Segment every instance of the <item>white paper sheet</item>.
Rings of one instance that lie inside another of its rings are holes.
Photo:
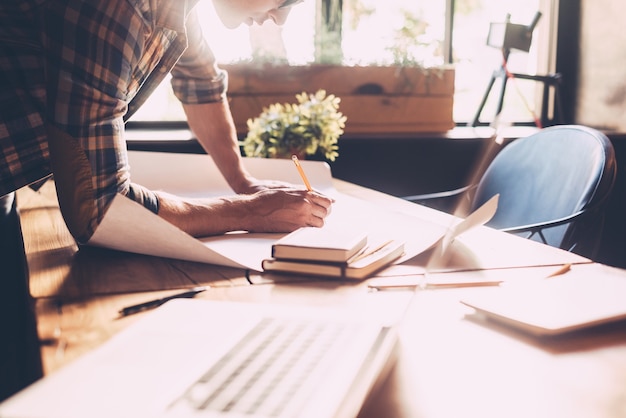
[[[150,189],[160,190],[186,197],[200,197],[232,195],[233,193],[210,156],[202,154],[161,153],[130,151],[129,160],[133,181]],[[289,159],[244,158],[243,162],[247,170],[257,178],[283,181],[299,185],[304,185],[293,162]],[[327,163],[312,161],[300,161],[303,168],[313,187],[321,191],[333,190],[331,170]]]
[[[199,239],[194,238],[149,211],[142,206],[120,195],[115,199],[89,244],[124,251],[262,271],[262,260],[271,256],[271,245],[284,234],[233,233]],[[330,167],[324,162],[300,161],[313,188],[334,197],[336,201],[324,227],[331,228],[336,224],[351,225],[355,228],[365,228],[369,234],[383,234],[390,239],[398,239],[405,242],[405,255],[400,261],[406,260],[428,249],[445,234],[446,229],[439,225],[407,215],[382,209],[371,203],[339,193],[333,188]],[[208,155],[141,152],[129,152],[129,158],[133,181],[154,190],[160,190],[186,197],[206,197],[230,195],[234,194]],[[244,164],[251,174],[258,178],[279,180],[301,185],[302,181],[291,160],[252,158],[244,158]]]

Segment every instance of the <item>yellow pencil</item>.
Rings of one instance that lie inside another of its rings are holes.
[[[296,155],[292,155],[292,160],[296,166],[297,169],[308,191],[312,191],[312,188],[305,173],[304,173],[303,169],[300,164],[297,156]]]
[[[569,264],[565,264],[555,271],[546,276],[546,278],[550,278],[561,275],[566,273],[570,270],[572,266],[571,263],[567,263]]]

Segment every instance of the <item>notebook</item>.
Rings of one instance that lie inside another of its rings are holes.
[[[531,280],[527,283],[509,285],[464,297],[460,302],[474,309],[480,317],[502,323],[534,335],[542,336],[562,334],[611,322],[626,320],[626,278],[622,272],[615,269],[595,268],[587,269],[583,267],[550,279]]]
[[[406,309],[382,310],[381,306],[357,309],[256,304],[216,301],[178,299],[169,302],[142,317],[100,347],[32,385],[0,405],[0,417],[63,417],[67,418],[102,417],[341,417],[355,416],[380,375],[393,360],[397,324]],[[410,298],[403,298],[406,307]],[[384,306],[398,305],[397,301]]]
[[[368,244],[362,251],[355,254],[346,262],[340,263],[298,260],[268,259],[263,260],[262,267],[265,272],[293,273],[332,277],[343,279],[348,279],[361,280],[371,276],[376,272],[389,265],[404,253],[404,243],[391,240],[380,244],[376,243],[371,247]]]
[[[345,262],[354,255],[367,244],[368,238],[367,234],[361,231],[357,231],[352,228],[329,228],[303,227],[292,232],[278,240],[272,246],[272,257],[279,259],[291,259],[312,261],[337,262]]]

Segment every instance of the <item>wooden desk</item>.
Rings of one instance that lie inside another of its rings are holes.
[[[462,296],[484,290],[479,288],[418,291],[402,327],[400,352],[397,364],[363,408],[361,417],[512,417],[624,417],[626,411],[626,326],[620,323],[560,338],[536,339],[503,327],[476,322],[468,317],[469,309],[457,302]],[[118,310],[124,306],[171,293],[175,288],[207,283],[213,288],[198,297],[213,299],[294,304],[346,304],[369,293],[365,283],[345,283],[292,277],[270,278],[259,276],[246,278],[241,270],[92,249],[78,251],[65,229],[52,196],[45,190],[36,194],[21,193],[22,220],[34,294],[38,296],[37,309],[45,372],[50,373],[102,343],[121,329],[140,318],[140,314],[116,320]],[[448,215],[338,181],[336,186],[344,192],[442,223],[450,222]],[[487,271],[513,280],[545,275],[570,255],[545,247],[546,262],[541,266]],[[524,240],[496,233],[512,252],[537,249],[536,245]],[[483,237],[489,253],[494,231],[485,229],[468,238],[468,243],[479,246]],[[603,267],[577,258],[573,269],[593,269]],[[483,276],[487,270],[474,270],[462,274]],[[486,256],[477,250],[478,257],[484,264]]]
[[[457,302],[460,298],[485,289],[467,289],[418,291],[402,333],[402,351],[395,369],[377,394],[371,397],[363,412],[362,417],[378,417],[383,416],[444,418],[453,417],[607,417],[626,417],[626,322],[617,323],[592,330],[555,338],[535,338],[502,326],[471,320],[471,310]],[[595,269],[600,265],[575,265],[573,269]],[[524,269],[531,275],[534,269]]]

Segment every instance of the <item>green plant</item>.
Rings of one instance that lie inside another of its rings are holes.
[[[319,154],[328,160],[334,161],[338,155],[338,139],[344,132],[346,118],[339,110],[340,98],[333,95],[326,95],[326,90],[320,90],[313,94],[303,93],[296,95],[297,103],[273,104],[263,109],[259,117],[247,121],[248,133],[242,144],[245,156],[285,158],[295,154],[301,157],[311,156]]]

